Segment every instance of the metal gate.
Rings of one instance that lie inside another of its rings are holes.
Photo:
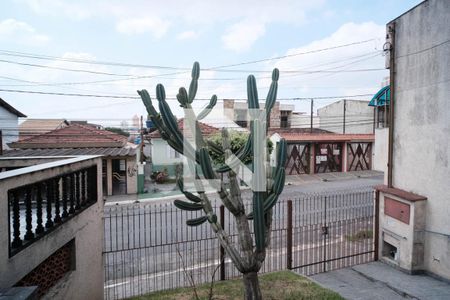
[[[319,143],[315,145],[315,173],[338,172],[342,172],[342,143]]]
[[[291,175],[295,174],[309,174],[310,166],[309,160],[310,160],[310,144],[288,144],[287,150],[288,158],[286,164],[286,168],[287,174]]]
[[[105,205],[104,221],[105,239],[103,254],[105,270],[105,299],[120,299],[133,297],[160,290],[171,289],[190,285],[187,274],[192,277],[196,284],[209,283],[214,274],[216,280],[224,280],[241,276],[224,252],[208,224],[196,227],[187,227],[184,221],[200,216],[201,212],[186,212],[175,208],[171,202],[161,203],[146,203],[126,205]],[[369,188],[364,191],[344,191],[337,193],[311,196],[305,195],[295,199],[280,199],[273,209],[273,217],[270,246],[266,252],[266,257],[260,273],[291,269],[307,275],[373,260],[374,255],[373,220],[374,216],[373,193]],[[221,205],[220,201],[213,201],[213,207],[233,243],[238,243],[237,226],[232,215]],[[247,212],[250,208],[251,198],[245,200]]]
[[[293,212],[292,225],[288,223],[288,228],[292,227],[292,245],[298,245],[292,247],[291,254],[288,247],[288,261],[291,261],[290,269],[297,270],[304,275],[308,275],[368,262],[374,260],[375,246],[374,217],[374,194],[370,190],[348,194],[335,194],[323,196],[315,196],[306,198],[299,202],[294,202],[292,207],[287,210]]]
[[[366,170],[370,170],[371,168],[372,144],[373,143],[349,143],[348,146],[348,171]]]

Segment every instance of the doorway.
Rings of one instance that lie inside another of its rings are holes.
[[[127,183],[126,164],[126,160],[124,159],[112,159],[112,194],[115,195],[120,195],[127,194]]]

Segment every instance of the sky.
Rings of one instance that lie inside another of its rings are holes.
[[[270,84],[270,73],[275,66],[280,72],[278,97],[282,103],[295,104],[296,111],[310,111],[309,98],[314,98],[314,110],[344,97],[351,99],[367,99],[379,89],[388,74],[384,67],[383,47],[386,23],[418,4],[419,0],[382,0],[378,1],[338,0],[220,1],[182,0],[178,1],[60,0],[1,0],[0,5],[0,97],[31,118],[62,118],[91,121],[110,126],[119,126],[123,120],[129,120],[135,115],[147,115],[135,90],[146,88],[154,98],[156,83],[165,84],[167,97],[175,97],[180,86],[189,86],[192,63],[198,61],[202,69],[195,107],[200,109],[214,93],[220,99],[246,99],[246,77],[253,73],[257,80],[260,98],[264,99]],[[171,107],[178,116],[183,116],[176,101],[169,101]]]

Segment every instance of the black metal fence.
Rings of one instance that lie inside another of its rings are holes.
[[[198,284],[212,281],[213,275],[216,280],[229,279],[240,275],[225,255],[208,223],[195,227],[186,227],[185,220],[200,216],[201,212],[186,212],[175,208],[171,202],[161,204],[142,204],[106,206],[104,215],[105,237],[104,252],[105,274],[105,299],[120,299],[160,290],[189,286],[188,276]],[[371,190],[304,196],[297,199],[281,199],[274,208],[270,246],[261,273],[289,269],[294,269],[303,274],[307,275],[356,264],[372,261],[374,252],[373,227],[374,209],[374,196]],[[221,208],[220,201],[215,201],[214,206],[222,224],[234,243],[238,241],[236,224],[228,211]]]

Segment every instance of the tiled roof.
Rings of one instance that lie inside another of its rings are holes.
[[[60,129],[61,128],[69,125],[68,121],[64,119],[27,119],[19,125],[19,138],[20,140],[29,138],[33,136],[46,133],[56,129]]]
[[[77,148],[55,149],[17,149],[5,151],[3,153],[0,157],[20,157],[53,156],[64,156],[87,155],[100,155],[113,157],[122,156],[136,156],[137,147],[126,147],[118,148]]]
[[[277,133],[288,142],[325,142],[334,141],[338,142],[349,141],[365,141],[369,142],[374,141],[374,134],[344,134],[322,133],[291,133]]]
[[[199,122],[200,129],[204,136],[212,135],[213,134],[220,131],[218,128],[217,128],[201,122]],[[149,137],[152,138],[161,138],[161,136],[159,130],[157,130],[149,134]],[[184,127],[184,118],[181,119],[177,121],[179,130],[183,133]]]
[[[11,113],[17,116],[18,117],[28,117],[22,113],[9,104],[7,102],[0,98],[0,107],[2,107]]]
[[[122,147],[127,144],[127,137],[105,130],[100,130],[90,126],[75,124],[73,124],[68,126],[42,134],[33,136],[10,144],[11,148],[33,149],[46,148],[91,148]]]
[[[306,134],[311,133],[311,129],[309,128],[269,128],[268,130],[268,134],[271,135],[275,133],[282,134]],[[312,131],[313,134],[326,133],[331,133],[330,131],[322,129],[317,128],[313,128]]]

